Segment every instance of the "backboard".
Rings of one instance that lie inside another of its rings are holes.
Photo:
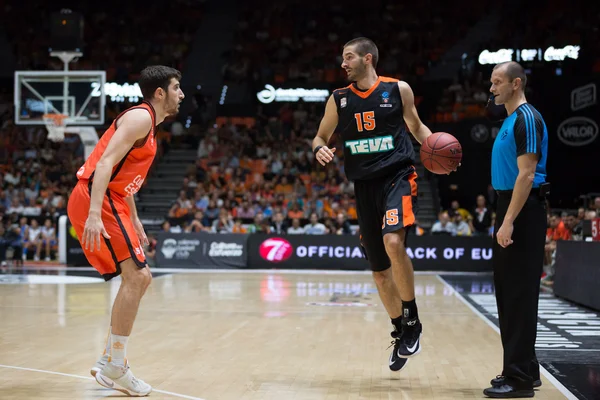
[[[105,112],[106,98],[105,91],[106,75],[105,71],[93,71],[15,71],[14,101],[15,109],[15,123],[22,125],[44,125],[43,115],[55,113],[69,115],[65,121],[67,125],[103,125],[105,120]]]

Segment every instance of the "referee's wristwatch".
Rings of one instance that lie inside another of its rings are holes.
[[[313,155],[314,153],[315,157],[318,152],[323,146],[320,145],[318,146],[313,150]]]

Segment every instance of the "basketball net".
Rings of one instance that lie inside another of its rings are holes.
[[[66,127],[65,124],[65,119],[69,116],[62,114],[44,114],[43,117],[44,122],[48,131],[48,140],[55,142],[62,142],[64,139],[64,135]]]

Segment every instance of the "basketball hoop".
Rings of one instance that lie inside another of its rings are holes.
[[[66,127],[65,124],[65,119],[69,116],[62,114],[44,114],[43,117],[44,122],[48,131],[48,140],[56,142],[60,142],[64,140],[64,135]]]

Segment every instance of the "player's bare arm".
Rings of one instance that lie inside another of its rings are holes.
[[[432,133],[428,127],[422,123],[418,115],[414,101],[414,94],[410,86],[405,81],[399,81],[398,84],[403,104],[403,117],[411,133],[420,144],[424,142]]]
[[[333,160],[336,148],[329,149],[327,145],[337,126],[338,120],[337,107],[333,95],[331,95],[326,104],[324,115],[320,123],[318,131],[313,141],[312,145],[313,153],[319,146],[320,148],[315,156],[318,162],[323,166]]]
[[[135,196],[131,195],[124,198],[131,212],[131,219],[133,223],[134,228],[142,245],[148,245],[149,243],[148,239],[142,224],[138,217],[134,197]]]
[[[135,202],[134,197],[135,196],[131,195],[124,198],[131,212],[131,219],[133,220],[138,219],[137,211]]]
[[[94,245],[100,251],[100,235],[102,234],[105,238],[110,239],[110,237],[104,228],[101,218],[101,213],[104,196],[109,183],[112,172],[115,165],[122,160],[133,146],[137,140],[144,138],[151,129],[152,119],[150,115],[146,110],[138,109],[134,109],[123,115],[119,125],[97,165],[94,173],[89,214],[85,226],[82,241],[86,249],[94,250]]]

